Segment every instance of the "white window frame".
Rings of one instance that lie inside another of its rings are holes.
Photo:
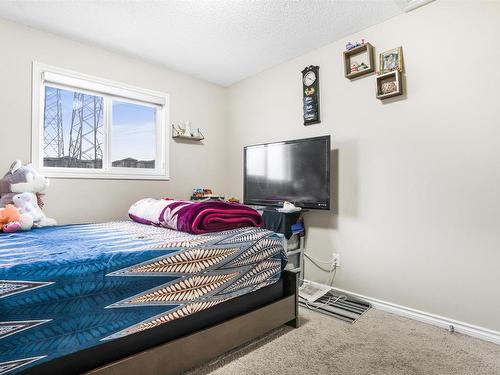
[[[119,179],[160,180],[169,180],[169,143],[167,139],[167,125],[169,121],[169,94],[132,86],[95,77],[40,63],[33,61],[32,90],[32,163],[43,174],[48,177],[55,178]],[[96,95],[104,98],[103,108],[103,169],[45,167],[43,163],[45,95],[45,86],[81,92],[92,95]],[[112,167],[109,157],[111,152],[112,112],[111,108],[112,100],[128,102],[156,108],[156,149],[155,168],[126,168]]]

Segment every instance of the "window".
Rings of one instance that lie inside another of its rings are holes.
[[[168,179],[168,145],[166,138],[168,95],[161,93],[120,84],[40,64],[33,63],[33,162],[47,177],[84,178],[153,179]]]

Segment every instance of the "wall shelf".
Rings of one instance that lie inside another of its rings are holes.
[[[178,139],[196,141],[201,141],[205,139],[204,135],[203,135],[199,129],[198,130],[197,135],[185,134],[185,133],[181,127],[181,131],[172,124],[172,138],[174,139]]]
[[[366,43],[352,49],[343,52],[344,57],[345,77],[351,80],[359,77],[373,73],[375,71],[374,48],[370,43],[366,42]],[[356,56],[360,57],[365,54],[362,61],[357,61],[359,66],[361,62],[367,66],[364,70],[352,71],[351,64],[355,61],[353,60]]]
[[[397,70],[380,75],[376,77],[377,89],[377,93],[376,97],[381,100],[388,99],[396,96],[403,95],[402,75],[400,71]]]
[[[200,141],[205,139],[204,136],[193,136],[177,135],[173,135],[172,138],[175,139],[183,139],[196,141]]]

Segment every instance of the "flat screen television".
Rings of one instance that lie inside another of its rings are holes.
[[[249,205],[270,206],[281,206],[284,201],[289,201],[302,208],[330,210],[330,136],[317,137],[256,145],[244,147],[244,203]]]

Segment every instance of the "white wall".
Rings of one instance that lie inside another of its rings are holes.
[[[63,223],[110,220],[124,217],[130,202],[145,196],[168,196],[187,197],[193,186],[211,186],[222,193],[242,195],[242,147],[247,144],[330,134],[339,153],[338,180],[338,215],[325,212],[308,212],[308,250],[316,257],[328,259],[333,251],[341,253],[342,264],[335,281],[337,286],[369,296],[494,329],[500,330],[500,300],[498,290],[500,283],[500,201],[497,196],[500,179],[500,126],[499,121],[500,51],[496,48],[500,3],[440,1],[395,18],[269,70],[226,89],[153,65],[12,23],[0,20],[1,71],[0,110],[0,172],[7,169],[12,159],[30,160],[31,99],[31,64],[33,60],[125,83],[171,93],[171,121],[189,119],[206,134],[205,145],[171,143],[171,182],[54,179],[46,200],[47,213]],[[405,58],[408,93],[404,98],[382,103],[375,99],[374,76],[351,82],[343,77],[342,53],[346,40],[357,40],[366,37],[380,52],[402,44]],[[302,125],[301,70],[311,64],[320,65],[322,112],[322,124],[306,127]],[[322,282],[326,275],[308,263],[306,277]]]
[[[500,120],[499,94],[500,90],[500,51],[496,46],[499,33],[500,3],[479,1],[437,1],[410,13],[402,15],[271,69],[231,87],[229,93],[231,147],[227,155],[231,163],[231,192],[242,196],[242,147],[247,144],[330,134],[339,153],[338,180],[338,215],[325,212],[309,212],[306,217],[308,225],[308,252],[318,258],[329,259],[333,251],[341,253],[341,267],[336,275],[335,286],[366,295],[500,331],[500,198]],[[375,98],[375,80],[373,76],[351,82],[344,78],[342,56],[345,42],[364,37],[374,45],[378,53],[402,45],[406,64],[407,96],[383,103]],[[302,126],[301,70],[310,64],[320,65],[322,124],[306,127]],[[308,263],[305,277],[324,282],[326,275]]]
[[[128,208],[135,200],[147,196],[171,196],[187,198],[194,186],[208,186],[220,191],[222,187],[223,177],[221,166],[224,162],[222,147],[225,141],[221,137],[226,125],[226,94],[224,88],[164,69],[160,67],[47,33],[38,31],[8,21],[0,20],[0,44],[1,48],[0,63],[1,81],[0,98],[0,174],[5,172],[13,160],[19,158],[26,162],[30,161],[31,123],[31,66],[33,60],[83,73],[128,84],[169,93],[171,100],[170,121],[191,120],[193,126],[201,128],[207,140],[204,144],[182,144],[170,141],[171,148],[170,157],[171,181],[86,180],[52,179],[46,199],[46,213],[62,223],[101,221],[126,217]]]

